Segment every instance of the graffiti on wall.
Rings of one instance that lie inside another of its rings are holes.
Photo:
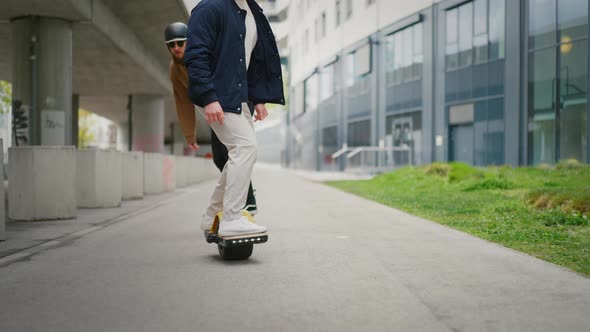
[[[29,144],[29,122],[30,108],[28,105],[24,105],[20,100],[13,100],[13,116],[12,127],[14,143],[12,143],[16,146]]]

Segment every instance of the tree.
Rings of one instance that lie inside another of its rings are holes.
[[[10,109],[12,101],[12,87],[10,83],[3,81],[0,80],[0,113],[6,113],[10,112]]]
[[[79,118],[78,125],[79,123],[78,144],[79,149],[86,148],[94,143],[95,143],[95,134],[93,128],[96,122],[96,120],[92,113],[83,109],[80,109],[78,114]]]

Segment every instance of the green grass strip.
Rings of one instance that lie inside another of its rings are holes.
[[[590,276],[590,167],[566,164],[557,167],[521,168],[501,167],[475,168],[459,163],[444,164],[437,163],[421,167],[407,167],[364,181],[344,181],[330,182],[326,184],[340,189],[445,225],[568,268],[586,276]]]

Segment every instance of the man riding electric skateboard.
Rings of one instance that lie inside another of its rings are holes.
[[[184,59],[189,78],[188,95],[199,111],[207,121],[219,139],[228,148],[228,158],[204,216],[204,225],[212,222],[218,212],[223,211],[223,215],[218,232],[219,236],[250,234],[264,232],[267,228],[250,222],[241,212],[246,202],[248,187],[256,157],[256,138],[253,125],[252,115],[246,110],[248,100],[255,105],[255,120],[264,120],[268,114],[264,103],[284,104],[284,97],[279,52],[270,26],[262,10],[254,0],[202,0],[192,11],[188,27],[187,42]]]

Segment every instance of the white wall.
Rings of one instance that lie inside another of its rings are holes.
[[[367,7],[367,0],[352,0],[353,6],[352,16],[346,19],[346,8],[347,0],[341,0],[341,18],[339,27],[336,27],[336,19],[335,0],[291,0],[289,11],[289,40],[291,71],[291,83],[296,84],[304,80],[317,66],[334,57],[338,52],[381,29],[404,18],[420,11],[440,0],[376,0],[374,4]],[[325,10],[326,14],[326,36],[315,42],[315,21]],[[309,31],[309,50],[304,49],[305,30]],[[299,9],[303,4],[303,11]]]

